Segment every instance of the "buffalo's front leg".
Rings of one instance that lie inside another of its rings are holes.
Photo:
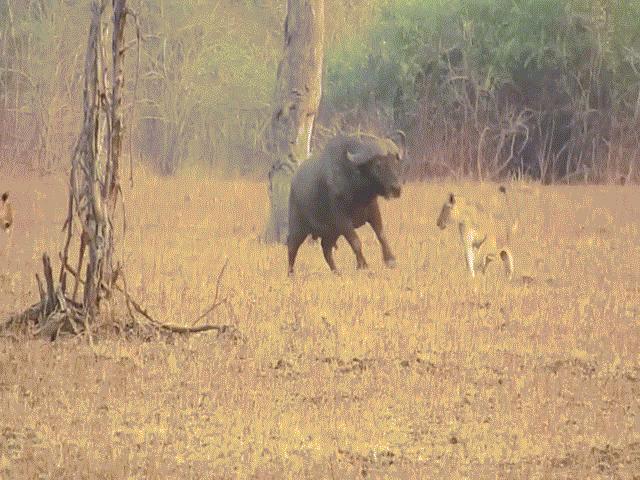
[[[336,266],[333,257],[333,250],[335,243],[337,239],[333,238],[322,237],[321,244],[324,256],[325,259],[330,268],[333,272],[337,272]]]
[[[368,223],[370,224],[376,235],[381,245],[383,258],[387,266],[392,268],[396,266],[396,260],[390,248],[388,241],[384,232],[381,215],[379,208],[378,203],[374,200],[369,207]]]
[[[344,235],[351,247],[353,251],[356,256],[358,269],[365,269],[369,267],[362,253],[362,245],[360,240],[354,228],[353,227],[346,229]]]

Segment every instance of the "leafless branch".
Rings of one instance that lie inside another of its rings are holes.
[[[227,257],[217,277],[213,304],[203,312],[191,325],[194,325],[204,318],[216,308],[226,302],[226,298],[221,301],[218,301],[219,293],[222,277],[227,266],[229,261]]]

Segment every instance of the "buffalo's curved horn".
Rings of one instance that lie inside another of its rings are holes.
[[[402,146],[405,146],[406,144],[406,135],[403,131],[398,129],[397,131],[396,129],[395,136],[396,136],[401,139]]]
[[[402,150],[403,154],[404,154],[406,150],[406,134],[401,130],[396,130],[392,136],[389,138]]]

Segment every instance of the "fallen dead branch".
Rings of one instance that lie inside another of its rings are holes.
[[[128,305],[132,307],[134,312],[140,315],[152,326],[159,329],[175,333],[197,333],[214,330],[220,334],[228,332],[236,331],[235,327],[228,325],[205,324],[197,326],[182,326],[160,322],[157,320],[130,295],[126,288],[126,281],[122,275],[123,281],[123,287],[118,284],[114,284],[114,289],[123,296]],[[228,259],[219,272],[218,277],[214,301],[213,305],[203,314],[196,319],[195,323],[203,318],[219,306],[223,304],[226,300],[218,301],[219,289],[222,276],[228,264]],[[70,265],[66,264],[65,269],[78,280],[78,275]],[[104,284],[101,287],[106,288]],[[80,279],[81,284],[84,282]]]
[[[40,296],[40,302],[34,304],[21,313],[13,316],[0,326],[0,329],[5,330],[12,328],[35,326],[34,334],[49,339],[54,339],[62,332],[77,334],[84,330],[84,326],[86,322],[84,310],[80,304],[66,297],[62,287],[64,279],[57,289],[54,284],[50,259],[45,252],[42,258],[45,286],[36,273],[36,279]]]
[[[54,340],[61,332],[75,334],[86,333],[92,342],[88,321],[81,305],[70,298],[66,297],[61,287],[55,288],[51,271],[50,260],[46,252],[43,256],[43,265],[46,288],[42,284],[40,277],[36,274],[40,297],[40,301],[19,314],[11,317],[0,326],[0,330],[8,330],[14,328],[33,326],[35,335]],[[126,287],[126,281],[123,274],[118,275],[123,285],[113,283],[113,290],[123,296],[129,311],[129,315],[133,322],[164,332],[180,334],[189,334],[215,331],[218,335],[229,334],[241,338],[242,336],[235,326],[227,324],[210,324],[194,325],[219,307],[227,302],[226,298],[220,300],[219,296],[222,278],[228,263],[228,258],[218,273],[213,303],[189,326],[185,326],[161,322],[157,320],[137,301],[131,296]],[[84,286],[84,281],[70,264],[64,263],[64,270],[74,277],[75,281]],[[104,282],[101,286],[105,294],[111,294]],[[61,260],[65,259],[61,254]]]
[[[219,306],[225,303],[226,299],[221,300],[223,301],[218,301],[219,294],[221,282],[222,277],[226,268],[228,264],[228,258],[227,258],[220,271],[217,277],[216,283],[216,287],[214,296],[214,300],[211,306],[204,311],[191,325],[193,326],[204,318],[208,315]]]

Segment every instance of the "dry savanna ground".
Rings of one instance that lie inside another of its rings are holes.
[[[434,217],[450,189],[479,199],[495,190],[496,184],[407,184],[400,200],[381,203],[389,238],[399,262],[395,270],[385,269],[376,240],[367,226],[360,230],[370,271],[355,271],[355,259],[343,238],[335,255],[342,276],[330,274],[317,243],[301,246],[295,278],[287,278],[285,247],[262,245],[259,239],[267,212],[266,185],[244,181],[222,181],[194,172],[171,179],[138,173],[134,190],[126,189],[128,230],[122,252],[130,291],[157,319],[189,325],[213,302],[218,272],[228,258],[219,293],[226,302],[208,315],[207,322],[233,325],[240,334],[204,334],[164,339],[96,332],[93,349],[86,338],[63,338],[54,343],[20,337],[0,338],[0,478],[340,478],[571,478],[640,479],[640,190],[637,186],[547,187],[513,184],[513,194],[522,209],[520,228],[513,242],[517,276],[508,282],[498,267],[472,282],[467,276],[455,231],[438,231]],[[10,189],[17,212],[13,249],[0,260],[0,318],[37,301],[36,273],[44,250],[57,257],[66,207],[65,178],[3,178],[0,190]],[[112,313],[112,320],[127,322],[121,304]]]

